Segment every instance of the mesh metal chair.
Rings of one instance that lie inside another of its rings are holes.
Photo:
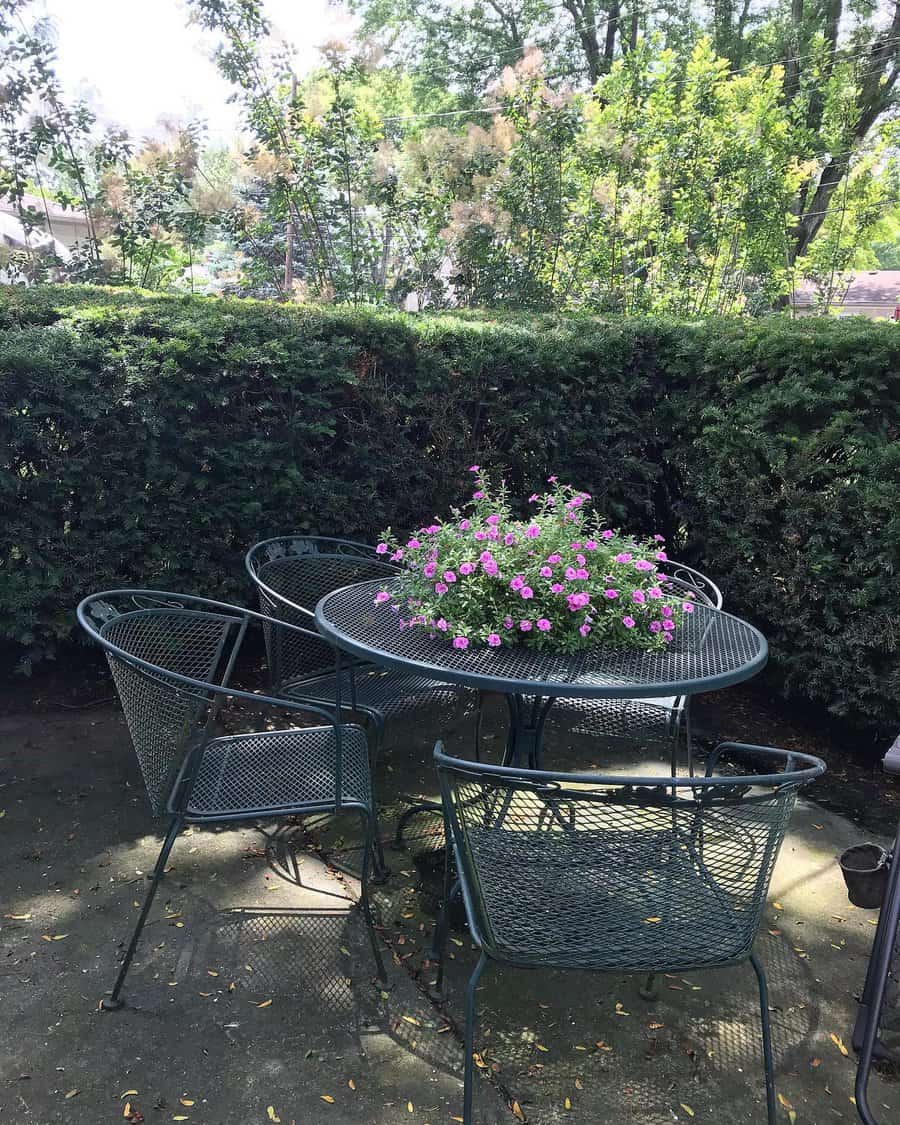
[[[709,756],[705,776],[656,778],[552,773],[471,763],[445,756],[439,743],[435,755],[449,837],[452,841],[470,930],[481,955],[467,986],[466,1011],[464,1122],[472,1122],[473,1042],[476,986],[489,960],[520,966],[644,973],[682,972],[752,961],[759,987],[769,1123],[777,1120],[766,977],[752,949],[766,899],[771,874],[800,787],[822,773],[825,765],[816,757],[769,748],[723,743]]]
[[[318,636],[315,644],[276,632],[269,638],[268,651],[273,689],[287,696],[299,695],[333,705],[339,685],[341,706],[366,716],[376,729],[376,750],[383,740],[385,718],[403,713],[422,713],[438,723],[451,717],[470,693],[420,674],[382,668],[341,655],[338,676],[334,650]],[[400,571],[377,555],[371,545],[336,538],[290,535],[265,540],[252,546],[245,558],[246,568],[257,589],[262,613],[273,619],[307,627],[313,625],[316,603],[327,593],[351,583],[393,578]]]
[[[364,839],[360,900],[380,978],[385,976],[368,900],[369,861],[377,838],[376,806],[373,794],[367,734],[361,727],[337,722],[336,715],[313,702],[258,694],[230,686],[249,629],[280,630],[300,638],[308,631],[230,605],[189,595],[145,590],[113,590],[87,597],[77,608],[78,621],[106,653],[154,813],[170,822],[135,929],[111,994],[102,1006],[110,1010],[122,1007],[121,991],[173,844],[183,825],[277,818],[310,813],[356,811],[363,821]],[[249,733],[221,734],[222,707],[230,700],[240,709],[241,726],[251,726]],[[273,719],[296,724],[287,729],[271,729]]]
[[[627,742],[644,739],[663,744],[671,755],[673,773],[676,769],[678,752],[683,732],[690,752],[688,696],[667,696],[641,699],[557,699],[547,714],[547,727],[566,730],[570,733]],[[666,591],[721,610],[723,603],[722,591],[710,578],[686,564],[669,562],[665,564]]]
[[[865,1125],[877,1125],[877,1120],[869,1102],[868,1087],[873,1061],[878,1057],[896,1063],[896,1052],[891,1052],[882,1040],[882,1033],[900,1031],[900,826],[893,847],[884,864],[884,886],[879,918],[853,1036],[853,1046],[860,1053],[855,1084],[855,1097],[858,1114]],[[900,777],[900,736],[883,759],[886,774]]]

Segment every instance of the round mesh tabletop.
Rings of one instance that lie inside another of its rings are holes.
[[[375,580],[343,587],[324,596],[315,608],[318,630],[338,648],[379,665],[424,671],[432,678],[499,693],[582,698],[620,698],[683,695],[714,690],[749,679],[764,667],[768,653],[766,640],[755,627],[729,614],[697,603],[692,614],[685,616],[674,641],[663,650],[647,651],[599,645],[577,653],[553,653],[524,644],[494,648],[474,645],[465,650],[454,649],[446,636],[431,637],[424,628],[399,628],[396,616],[384,605],[374,606],[375,593],[393,584]]]

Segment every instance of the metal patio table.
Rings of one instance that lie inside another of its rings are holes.
[[[316,627],[337,649],[379,665],[424,673],[432,678],[506,696],[510,712],[510,730],[504,763],[539,768],[543,723],[555,699],[563,697],[607,699],[650,699],[663,696],[688,695],[720,689],[749,679],[764,667],[768,653],[766,640],[755,627],[727,613],[699,604],[684,619],[667,648],[650,652],[602,645],[575,653],[553,653],[524,644],[491,648],[481,644],[455,650],[446,634],[433,637],[419,627],[399,629],[396,615],[386,605],[374,605],[375,594],[384,589],[390,591],[396,582],[373,581],[354,584],[328,593],[316,604]]]

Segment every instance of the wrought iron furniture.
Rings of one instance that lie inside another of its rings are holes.
[[[853,1036],[853,1046],[859,1053],[855,1087],[855,1097],[858,1114],[865,1125],[878,1125],[869,1103],[868,1086],[873,1059],[890,1056],[881,1039],[881,1034],[893,1016],[893,1031],[900,1031],[900,825],[898,831],[888,863],[888,877]],[[900,777],[900,737],[884,758],[884,772]]]
[[[602,699],[567,698],[558,700],[548,715],[548,726],[554,728],[565,726],[570,732],[632,743],[636,740],[645,739],[661,743],[671,754],[672,770],[676,772],[678,751],[684,733],[689,767],[691,762],[689,695],[668,695],[648,698]],[[721,610],[723,603],[722,591],[710,578],[686,564],[671,561],[664,564],[668,581],[664,585],[667,593]]]
[[[289,697],[296,694],[331,705],[339,695],[341,706],[365,716],[375,728],[376,755],[384,739],[385,718],[402,713],[422,711],[432,716],[451,715],[461,704],[459,689],[414,670],[377,667],[364,660],[343,658],[336,666],[335,650],[321,639],[299,639],[278,632],[266,636],[273,689]],[[244,559],[247,570],[257,589],[262,613],[271,618],[313,628],[315,605],[325,595],[347,584],[394,578],[400,571],[376,553],[373,546],[344,539],[289,534],[263,541],[252,546]]]
[[[398,628],[396,618],[387,608],[373,604],[376,593],[382,588],[390,589],[396,581],[358,583],[324,595],[315,609],[319,632],[340,650],[385,667],[507,696],[511,720],[504,764],[539,765],[543,727],[549,709],[557,699],[625,700],[683,696],[725,687],[752,677],[765,665],[768,647],[762,634],[746,622],[705,604],[697,604],[677,631],[676,640],[664,649],[651,651],[599,646],[573,654],[543,650],[525,644],[495,648],[471,645],[465,650],[453,648],[444,637],[431,637],[424,630]]]
[[[174,841],[184,825],[289,817],[309,813],[349,811],[361,815],[364,831],[360,900],[380,978],[385,976],[368,901],[369,860],[377,841],[377,815],[371,780],[368,739],[362,727],[339,722],[335,713],[307,700],[259,694],[231,686],[241,651],[251,629],[282,630],[293,638],[316,637],[307,630],[220,602],[178,593],[125,589],[94,594],[82,601],[77,610],[78,621],[107,656],[154,813],[168,818],[168,829],[133,934],[111,994],[102,1006],[113,1010],[122,1006],[121,991]],[[242,733],[221,733],[222,710],[230,700],[239,708]],[[271,729],[273,719],[292,724],[286,729]]]
[[[438,743],[435,753],[448,837],[452,842],[470,930],[481,955],[467,985],[466,1004],[464,1122],[472,1122],[473,1045],[476,986],[489,960],[519,966],[643,973],[680,972],[752,962],[759,987],[768,1120],[775,1125],[776,1110],[766,977],[752,950],[774,865],[800,787],[824,772],[824,763],[811,756],[765,747],[722,743],[708,759],[705,775],[685,778],[551,773],[468,762],[446,756]]]

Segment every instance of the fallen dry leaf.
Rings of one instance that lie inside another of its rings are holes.
[[[694,1117],[695,1113],[691,1106],[685,1103],[680,1103],[680,1106],[689,1117]]]
[[[11,920],[30,920],[33,916],[29,913],[24,914],[5,914],[4,918]]]
[[[624,1005],[620,1002],[616,1002],[615,1007],[615,1014],[619,1016],[627,1016],[631,1014],[628,1011],[624,1010]]]
[[[573,1107],[570,1099],[567,1095],[564,1100],[564,1109],[569,1110]]]
[[[788,1115],[790,1125],[795,1125],[797,1118],[796,1110],[790,1109]]]
[[[650,917],[644,918],[644,922],[648,924],[655,924],[661,922],[661,917],[657,916]]]
[[[512,1112],[517,1119],[524,1122],[525,1120],[525,1115],[518,1101],[514,1100],[512,1103],[511,1108]],[[456,1120],[462,1120],[461,1118]]]
[[[348,1087],[352,1090],[356,1090],[356,1086],[355,1082],[353,1078],[348,1079]]]
[[[777,1100],[784,1108],[789,1110],[793,1108],[792,1104],[784,1095],[779,1092],[777,1096]]]
[[[821,1058],[816,1057],[811,1060],[810,1065],[813,1068],[818,1068],[821,1064]]]
[[[576,1077],[574,1083],[577,1089],[582,1090],[584,1089],[583,1083],[580,1078]]]
[[[320,1099],[329,1104],[333,1104],[335,1100],[333,1096],[329,1095],[320,1095]]]
[[[840,1037],[834,1033],[830,1033],[830,1039],[842,1054],[847,1057],[849,1053],[847,1048]]]
[[[180,1104],[186,1107],[192,1107],[195,1103],[194,1099],[190,1099],[182,1096],[179,1100]]]
[[[123,1098],[137,1095],[139,1091],[135,1089],[131,1089],[124,1092],[120,1095],[120,1098]]]
[[[266,1110],[269,1121],[276,1123],[280,1123],[281,1119],[277,1114],[273,1106],[269,1105]]]
[[[414,1107],[412,1102],[408,1100],[407,1105],[407,1109],[408,1113],[412,1114],[414,1111]]]
[[[268,999],[256,1005],[259,1008],[266,1008],[272,1005],[273,1002],[272,999]]]
[[[78,1095],[80,1091],[77,1087],[65,1093],[65,1099],[70,1099]]]

